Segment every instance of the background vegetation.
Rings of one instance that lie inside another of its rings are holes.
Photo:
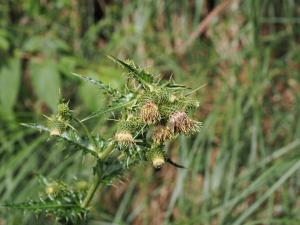
[[[202,103],[197,115],[204,123],[204,127],[199,135],[188,139],[180,138],[180,142],[170,144],[172,158],[189,169],[180,169],[168,166],[159,171],[154,171],[151,167],[138,169],[99,193],[93,209],[91,225],[110,224],[231,224],[299,224],[300,218],[300,74],[300,3],[296,0],[196,0],[186,1],[134,0],[130,1],[104,0],[77,1],[73,0],[42,1],[28,0],[23,1],[9,0],[0,2],[0,202],[19,202],[38,196],[39,187],[37,173],[55,178],[71,180],[76,176],[84,178],[89,169],[88,161],[79,154],[69,158],[62,146],[53,144],[51,139],[32,130],[21,127],[19,122],[43,121],[42,113],[48,115],[55,109],[60,96],[59,89],[78,115],[86,115],[105,106],[106,101],[101,93],[89,84],[80,81],[70,73],[74,72],[100,79],[116,87],[124,81],[121,71],[104,56],[108,53],[123,59],[130,59],[167,79],[172,76],[178,81],[195,88],[205,85],[198,93],[198,100]],[[51,217],[35,217],[29,214],[0,208],[0,224],[54,224]],[[108,137],[115,131],[107,117],[86,124],[96,126],[95,132]]]

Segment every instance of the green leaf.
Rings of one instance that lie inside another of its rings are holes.
[[[4,112],[11,113],[11,112],[16,101],[19,90],[20,82],[20,62],[18,58],[14,58],[10,60],[9,59],[7,66],[3,67],[0,71],[0,101],[1,107]]]
[[[36,61],[32,61],[30,65],[30,71],[34,90],[39,99],[44,102],[54,111],[56,110],[60,97],[59,91],[60,85],[60,77],[58,71],[57,64],[52,60],[47,60],[41,63],[40,63]]]
[[[107,57],[121,66],[128,71],[131,76],[139,82],[146,87],[150,88],[151,86],[154,82],[154,77],[150,74],[148,73],[144,70],[138,67],[133,64],[129,64],[123,61],[112,56],[109,56]]]

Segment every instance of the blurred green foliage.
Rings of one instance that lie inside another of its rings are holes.
[[[59,88],[77,114],[87,115],[104,107],[106,101],[102,94],[70,74],[74,72],[97,78],[116,86],[125,81],[119,71],[106,60],[105,54],[115,55],[122,59],[130,58],[149,69],[154,66],[164,79],[172,77],[194,88],[208,84],[198,92],[201,105],[198,115],[205,125],[201,135],[188,139],[181,138],[180,145],[171,144],[173,158],[190,169],[180,170],[166,168],[154,174],[151,168],[137,171],[122,183],[115,184],[119,188],[108,188],[98,195],[105,205],[95,204],[92,225],[108,223],[125,224],[299,224],[300,216],[299,182],[300,92],[299,60],[300,56],[300,3],[296,0],[274,0],[232,1],[224,10],[211,20],[209,25],[192,43],[183,54],[180,49],[205,19],[222,1],[212,0],[175,1],[141,0],[126,1],[110,0],[80,1],[72,0],[42,1],[28,0],[24,1],[10,0],[0,2],[0,202],[11,201],[17,202],[37,195],[38,185],[34,175],[37,170],[44,175],[71,180],[74,172],[84,177],[90,161],[79,156],[69,159],[61,146],[54,145],[46,136],[39,137],[31,131],[19,126],[19,122],[29,122],[42,119],[41,114],[49,114],[60,97]],[[51,218],[36,218],[0,208],[0,224],[54,224]],[[109,121],[105,118],[86,124],[102,135],[113,132]],[[47,148],[40,147],[47,140]],[[75,162],[82,162],[79,168]]]

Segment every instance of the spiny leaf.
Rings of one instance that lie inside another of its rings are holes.
[[[130,75],[131,75],[139,82],[146,87],[150,88],[153,83],[154,83],[154,79],[152,75],[148,73],[144,70],[133,65],[131,65],[123,61],[112,56],[108,56],[108,58],[120,65],[128,71]]]
[[[81,209],[80,205],[72,204],[64,204],[64,205],[57,203],[37,201],[27,201],[29,202],[15,203],[10,203],[4,204],[1,206],[14,209],[29,210],[37,212],[42,212],[40,211],[46,210],[65,209],[74,209],[79,210]]]
[[[98,157],[98,155],[96,151],[92,148],[91,147],[92,145],[87,141],[82,139],[79,135],[72,131],[68,131],[56,136],[64,140],[77,146],[82,150],[87,153],[89,153],[96,157]],[[32,123],[31,124],[27,123],[21,123],[21,125],[27,127],[39,130],[40,131],[46,132],[50,132],[50,129],[42,125],[40,125]]]
[[[25,202],[17,203],[7,203],[2,206],[13,209],[17,209],[25,211],[32,211],[37,214],[41,213],[54,215],[58,220],[63,221],[73,221],[75,225],[78,223],[76,222],[85,218],[88,210],[82,206],[83,199],[86,195],[86,191],[84,190],[77,189],[74,185],[70,186],[60,181],[51,181],[44,177],[41,177],[45,186],[45,191],[39,195],[39,200],[29,200]]]
[[[84,122],[88,120],[99,116],[110,112],[114,112],[115,110],[120,109],[126,106],[131,104],[133,102],[131,101],[127,102],[124,103],[124,102],[114,104],[105,109],[100,110],[94,113],[93,113],[87,117],[81,120],[80,122]]]
[[[75,73],[71,73],[74,75],[84,80],[88,81],[93,84],[97,86],[99,88],[103,90],[108,94],[109,94],[114,97],[121,97],[121,96],[120,92],[116,89],[113,88],[109,85],[104,84],[102,81],[96,80],[92,78]]]
[[[27,202],[17,203],[10,203],[2,205],[4,207],[25,211],[31,211],[37,214],[43,213],[47,215],[51,214],[55,216],[58,220],[71,221],[77,222],[78,221],[82,220],[86,217],[88,210],[84,208],[82,208],[79,204],[67,203],[57,200],[43,199],[39,201],[33,201],[31,200]]]

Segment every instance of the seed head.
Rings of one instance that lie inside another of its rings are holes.
[[[115,139],[117,143],[121,146],[126,147],[130,146],[135,142],[133,136],[127,131],[120,131],[115,134]]]
[[[197,122],[190,119],[186,113],[184,112],[174,112],[170,117],[167,125],[172,132],[177,133],[182,133],[187,134],[193,132],[195,132],[198,128]]]
[[[143,122],[149,125],[157,123],[160,119],[161,117],[159,112],[158,107],[154,102],[150,101],[147,101],[142,107],[140,111],[140,116]]]
[[[173,136],[171,131],[170,128],[162,125],[160,125],[158,126],[154,129],[152,138],[154,142],[154,143],[159,144],[164,143],[166,141],[170,140]]]

